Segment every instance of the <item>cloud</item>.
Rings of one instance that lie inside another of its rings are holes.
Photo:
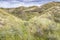
[[[0,5],[0,7],[7,7],[8,4],[9,7],[9,3],[7,2],[2,2],[1,0]]]
[[[0,0],[0,7],[7,8],[13,8],[21,6],[28,6],[26,7],[36,5],[38,6],[46,3],[48,2],[55,1],[57,0]],[[56,1],[60,1],[60,0],[58,0]]]
[[[60,0],[55,0],[58,1],[60,2]]]
[[[13,8],[21,6],[28,6],[26,7],[36,5],[40,4],[35,2],[31,2],[25,3],[27,2],[22,2],[14,0],[15,1],[0,1],[0,8]]]
[[[2,8],[6,8],[17,7],[24,5],[24,3],[20,2],[16,1],[18,2],[13,1],[15,2],[12,2],[0,1],[0,7]]]
[[[29,2],[34,1],[36,0],[22,0],[25,2]]]

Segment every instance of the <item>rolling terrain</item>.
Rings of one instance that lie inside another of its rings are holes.
[[[0,40],[60,40],[60,2],[52,2],[48,3],[38,7],[38,6],[26,7],[20,6],[22,7],[14,8],[0,8]]]

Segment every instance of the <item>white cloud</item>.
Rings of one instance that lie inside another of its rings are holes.
[[[16,0],[11,0],[9,1],[0,1],[0,7],[7,8],[12,8],[13,6],[13,8],[21,6],[28,6],[26,7],[35,5],[36,6],[37,5],[38,6],[48,2],[50,1],[48,1],[44,2],[46,1],[36,2],[30,2],[32,1],[36,1],[34,0],[22,0],[25,2],[21,2]],[[59,1],[60,1],[60,0],[56,0]]]
[[[60,2],[60,0],[55,0],[58,1]]]
[[[22,0],[26,2],[34,1],[36,0]]]
[[[27,3],[16,1],[9,2],[5,1],[0,1],[0,7],[5,8],[12,8],[13,6],[13,8],[21,6],[27,6],[28,7],[29,6],[38,5],[38,3],[34,4],[36,3]]]
[[[16,1],[18,2],[13,1],[15,2],[11,2],[1,1],[0,3],[0,7],[5,8],[17,7],[24,5],[24,3],[20,2]]]
[[[0,2],[0,7],[7,7],[8,4],[9,7],[9,3],[7,2]]]

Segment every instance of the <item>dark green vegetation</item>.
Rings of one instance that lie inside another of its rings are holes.
[[[52,3],[48,3],[39,7],[35,6],[29,7],[23,7],[23,6],[16,8],[0,8],[0,40],[60,40],[60,2],[50,2]]]

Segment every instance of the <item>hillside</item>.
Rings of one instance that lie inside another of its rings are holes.
[[[60,40],[60,2],[52,2],[48,3],[38,7],[38,6],[26,7],[20,6],[22,7],[14,8],[0,8],[0,40]]]
[[[9,28],[9,25],[8,24],[12,24],[13,23],[13,26],[16,21],[16,23],[19,23],[19,21],[23,21],[21,19],[18,19],[18,18],[4,11],[2,9],[0,9],[0,24],[5,24],[7,26],[8,25]],[[11,25],[10,26],[11,26]]]
[[[4,9],[5,11],[14,15],[15,16],[24,20],[28,20],[35,16],[39,16],[40,15],[46,10],[54,6],[60,6],[60,2],[52,2],[45,4],[39,7],[38,6],[26,7],[21,6],[21,7],[16,8],[12,8]],[[3,9],[3,8],[2,7],[2,9]]]
[[[23,7],[13,8],[3,9],[2,7],[2,9],[9,13],[13,14],[15,16],[24,20],[28,20],[33,17],[36,16],[40,15],[38,14],[40,13],[34,11],[39,7],[35,6],[29,7],[25,7],[21,6]]]
[[[21,19],[18,19],[18,18],[6,12],[4,10],[0,9],[0,40],[14,40],[11,37],[16,34],[14,32],[17,32],[17,30],[21,30],[22,27],[19,26],[24,26],[22,25],[23,24],[23,21]],[[20,29],[19,28],[20,28]],[[12,33],[13,33],[13,34]],[[17,33],[16,33],[17,34]],[[12,35],[11,34],[12,34]],[[18,36],[17,36],[18,37]],[[19,38],[20,39],[20,38]],[[14,39],[15,40],[15,39]]]

